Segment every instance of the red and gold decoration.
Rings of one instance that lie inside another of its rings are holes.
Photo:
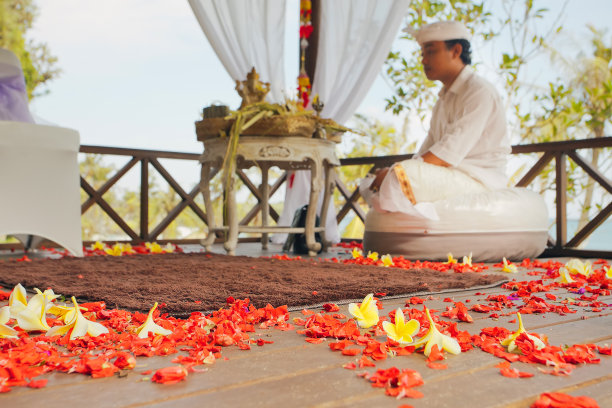
[[[300,0],[300,28],[299,32],[300,38],[300,72],[298,78],[298,98],[305,109],[310,101],[311,86],[311,82],[305,68],[305,52],[309,44],[308,39],[311,35],[313,31],[312,21],[311,23],[312,5],[311,0]]]

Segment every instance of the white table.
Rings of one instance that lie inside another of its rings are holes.
[[[334,167],[340,164],[335,152],[335,142],[323,139],[298,137],[241,136],[236,157],[236,169],[247,169],[254,166],[261,168],[262,226],[248,226],[238,225],[235,184],[233,180],[228,192],[224,191],[227,196],[227,225],[216,225],[210,193],[210,177],[212,169],[220,169],[226,152],[228,138],[212,138],[203,140],[204,152],[200,160],[202,165],[200,188],[203,195],[208,221],[208,236],[201,242],[209,251],[215,239],[215,231],[227,231],[224,246],[228,254],[234,255],[239,232],[262,233],[262,248],[267,249],[268,233],[304,233],[310,256],[315,256],[321,248],[321,244],[315,241],[315,231],[320,233],[324,251],[330,243],[325,239],[325,227],[315,227],[317,205],[321,188],[324,186],[324,195],[320,220],[325,220],[334,181]],[[269,225],[269,196],[268,171],[273,165],[285,170],[311,170],[311,189],[305,227],[286,227]]]

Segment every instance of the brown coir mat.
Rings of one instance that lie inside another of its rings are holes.
[[[214,254],[184,254],[143,255],[115,257],[107,256],[55,259],[40,259],[29,262],[0,261],[0,283],[8,289],[19,283],[28,288],[53,289],[56,293],[86,301],[105,301],[108,308],[120,308],[145,312],[156,302],[167,304],[164,311],[175,316],[183,316],[195,311],[209,311],[224,307],[229,296],[239,299],[248,297],[255,306],[262,307],[266,304],[296,306],[360,298],[370,293],[384,292],[389,296],[490,285],[506,279],[496,274],[440,272],[428,269],[406,269],[372,266],[339,264],[327,261],[295,261]]]

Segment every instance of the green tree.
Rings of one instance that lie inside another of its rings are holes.
[[[526,139],[535,142],[581,138],[599,138],[605,135],[606,126],[612,125],[612,40],[606,43],[605,32],[589,26],[591,34],[589,51],[580,51],[575,57],[570,57],[550,48],[553,63],[562,67],[564,76],[550,83],[545,93],[537,93],[533,98],[541,107],[536,113],[523,117],[522,128]],[[592,209],[596,191],[593,180],[575,171],[570,171],[568,186],[574,196],[581,197],[579,228],[587,223]],[[590,163],[593,167],[603,169],[602,174],[609,170],[611,159],[609,150],[591,149]],[[577,167],[573,165],[569,170],[573,170]],[[598,207],[606,203],[596,203]]]
[[[59,75],[60,71],[56,66],[57,58],[52,56],[46,43],[26,39],[28,30],[32,28],[32,24],[37,16],[38,9],[32,0],[0,0],[0,47],[8,49],[14,52],[20,60],[22,65],[29,99],[44,94],[48,91],[43,90],[43,85]]]

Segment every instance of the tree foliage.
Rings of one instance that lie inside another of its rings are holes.
[[[48,47],[45,43],[27,39],[27,33],[31,28],[39,10],[33,0],[0,0],[0,47],[8,49],[14,52],[20,60],[22,65],[29,99],[46,93],[42,86],[59,75],[60,71],[57,67],[57,58],[51,54]]]

